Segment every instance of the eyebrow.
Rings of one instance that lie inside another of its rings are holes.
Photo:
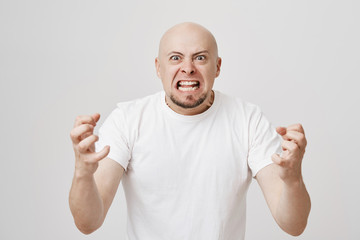
[[[184,56],[184,54],[180,52],[174,51],[171,52],[166,55],[169,56],[175,54],[179,55]],[[202,50],[202,51],[197,52],[192,55],[195,56],[193,55],[198,55],[204,53],[210,54],[209,53],[207,50]]]

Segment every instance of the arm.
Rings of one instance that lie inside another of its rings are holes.
[[[108,146],[96,154],[94,144],[98,140],[97,136],[93,135],[93,130],[100,116],[96,114],[92,116],[81,116],[76,119],[74,128],[70,134],[73,144],[75,155],[75,170],[72,185],[69,196],[69,204],[75,223],[79,230],[85,234],[90,234],[101,226],[104,221],[105,217],[114,197],[124,171],[121,165],[106,157],[110,150]]]
[[[292,235],[297,236],[303,232],[306,226],[311,206],[310,198],[302,179],[301,166],[302,159],[305,152],[306,140],[302,126],[299,124],[292,125],[287,128],[277,127],[277,132],[282,136],[284,140],[282,144],[283,150],[282,156],[275,154],[271,157],[274,163],[260,170],[256,176],[256,178],[261,188],[271,212],[278,225],[286,232]]]

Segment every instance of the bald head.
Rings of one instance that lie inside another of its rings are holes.
[[[197,24],[187,22],[176,25],[168,30],[162,37],[160,43],[158,56],[155,60],[155,64],[158,77],[161,79],[166,96],[166,102],[171,109],[178,113],[186,115],[192,115],[201,113],[211,106],[213,93],[212,90],[215,78],[219,76],[221,64],[221,59],[218,55],[217,45],[214,36],[205,28]]]
[[[161,58],[161,56],[165,54],[169,51],[171,51],[177,48],[190,47],[194,48],[203,46],[207,48],[216,57],[218,57],[218,50],[216,41],[214,37],[211,32],[202,26],[198,24],[190,22],[184,22],[186,23],[181,23],[174,26],[165,32],[160,41],[158,57]]]

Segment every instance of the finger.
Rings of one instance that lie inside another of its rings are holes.
[[[287,131],[286,135],[283,135],[287,137],[289,141],[293,141],[294,142],[301,148],[305,148],[307,143],[306,140],[305,135],[303,133],[296,131]]]
[[[78,148],[79,152],[84,153],[88,152],[90,151],[91,153],[90,149],[91,145],[93,145],[97,140],[98,142],[98,136],[94,135],[90,135],[92,136],[89,136],[83,140],[78,144]]]
[[[289,140],[289,139],[286,134],[287,130],[285,127],[277,127],[276,130],[279,135],[285,140]]]
[[[100,118],[100,114],[98,113],[96,113],[92,115],[93,120],[96,122],[98,122],[98,121]]]
[[[288,126],[287,129],[287,131],[297,131],[301,133],[305,134],[303,127],[300,123],[296,123],[298,124],[293,124]]]
[[[77,116],[75,120],[74,127],[76,127],[82,124],[90,124],[94,126],[96,126],[96,122],[92,116],[86,115],[79,115],[81,116]]]
[[[94,159],[95,161],[99,161],[103,159],[109,154],[110,150],[110,146],[105,146],[102,150],[96,153],[95,152]]]
[[[278,155],[280,154],[273,154],[272,157],[272,161],[276,164],[282,166],[285,164],[285,160]]]
[[[86,134],[91,135],[94,129],[94,126],[90,124],[83,124],[79,126],[74,128],[70,133],[70,136],[74,144],[76,144],[78,143],[86,137],[87,137]]]
[[[292,141],[284,141],[283,140],[282,145],[283,150],[288,151],[291,153],[293,153],[298,150],[299,150],[299,146],[294,142]]]
[[[82,140],[93,134],[93,131],[89,132],[91,131],[87,132],[86,132],[80,136],[80,140],[81,138],[80,142]]]
[[[277,127],[276,130],[278,134],[282,136],[286,134],[287,129],[284,127]]]

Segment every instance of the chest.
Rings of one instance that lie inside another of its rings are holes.
[[[202,190],[210,188],[225,195],[236,193],[245,183],[249,181],[250,174],[248,169],[247,160],[247,151],[246,136],[237,130],[228,122],[223,119],[211,119],[194,123],[170,121],[166,119],[158,119],[154,121],[149,120],[146,124],[139,126],[136,139],[133,146],[131,159],[129,164],[127,173],[128,181],[144,191],[158,194],[181,193],[183,189],[197,189]]]

